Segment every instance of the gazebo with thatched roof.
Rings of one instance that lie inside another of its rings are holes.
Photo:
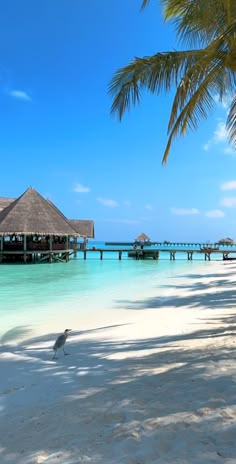
[[[144,233],[142,232],[137,238],[136,236],[135,242],[150,242],[151,239]]]
[[[30,187],[18,199],[6,199],[6,206],[0,210],[0,262],[8,261],[21,261],[26,262],[31,261],[68,261],[71,252],[70,247],[70,238],[80,237],[80,233],[76,230],[73,227],[57,207],[51,202],[45,199],[34,189]],[[4,199],[0,199],[0,206],[4,204]]]

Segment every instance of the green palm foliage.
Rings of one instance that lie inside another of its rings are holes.
[[[166,163],[173,140],[176,136],[183,135],[190,129],[196,129],[201,119],[207,118],[216,103],[216,97],[232,101],[227,120],[227,127],[229,134],[229,139],[236,149],[236,4],[236,0],[160,0],[163,5],[165,21],[171,20],[176,28],[177,36],[187,50],[162,52],[154,55],[141,58],[135,58],[126,66],[116,71],[109,85],[109,90],[113,100],[111,112],[117,113],[120,119],[130,106],[139,103],[143,90],[147,90],[154,94],[158,94],[162,91],[166,92],[174,87],[176,89],[168,125],[168,140],[162,162]],[[150,0],[143,0],[142,8],[146,7]]]

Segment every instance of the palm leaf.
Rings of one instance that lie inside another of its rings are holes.
[[[150,0],[144,0],[142,1],[141,10],[142,10],[149,4]]]
[[[151,57],[136,58],[126,66],[117,70],[109,86],[109,91],[113,98],[111,113],[117,113],[121,120],[125,111],[130,109],[131,104],[135,105],[140,102],[143,90],[158,94],[162,91],[168,92],[172,86],[176,86],[176,92],[172,107],[168,128],[169,137],[163,159],[163,164],[166,162],[173,139],[178,135],[182,135],[189,129],[196,129],[201,119],[206,118],[214,105],[216,94],[222,99],[229,94],[235,94],[236,84],[236,0],[161,0],[164,8],[164,14],[165,20],[171,20],[176,28],[178,38],[194,49],[190,50],[159,53]],[[236,148],[236,95],[233,100],[227,121],[227,126],[230,140]],[[145,8],[151,0],[142,0],[141,9]],[[200,45],[204,48],[196,50]]]
[[[229,70],[225,65],[226,60],[228,56],[228,44],[233,30],[233,26],[230,26],[221,36],[216,39],[207,47],[199,52],[198,59],[186,72],[177,89],[172,108],[168,129],[171,130],[176,120],[179,111],[181,111],[185,105],[187,100],[191,98],[202,81],[204,81],[209,69],[214,65],[218,67],[220,75],[220,79],[216,79],[217,87],[216,93],[222,99],[225,94],[233,94],[235,90],[236,80],[236,75]]]
[[[229,139],[235,149],[236,149],[236,95],[233,99],[228,115],[226,124],[226,128],[229,136]]]
[[[196,91],[179,114],[171,130],[163,158],[162,163],[165,164],[167,160],[173,139],[178,135],[184,135],[188,129],[192,129],[196,130],[201,119],[206,118],[216,103],[214,98],[216,94],[222,78],[222,74],[224,73],[224,66],[221,67],[221,73],[219,70],[219,65],[215,64],[208,71],[208,73]]]
[[[172,20],[175,26],[178,38],[189,47],[199,46],[199,44],[205,45],[209,44],[212,40],[222,33],[227,25],[227,12],[224,7],[225,0],[196,0],[192,2],[188,0],[163,0],[165,10],[165,18],[168,20]]]
[[[173,85],[177,86],[182,75],[184,75],[187,71],[199,58],[202,51],[192,50],[190,51],[183,51],[177,52],[159,53],[153,56],[144,58],[136,58],[128,65],[118,70],[111,81],[109,87],[109,92],[113,98],[113,103],[111,109],[111,113],[118,113],[119,119],[121,119],[125,111],[130,109],[131,102],[134,105],[140,101],[142,92],[144,88],[153,93],[159,94],[163,89],[166,93]]]
[[[188,0],[161,0],[164,8],[164,16],[167,21],[171,20],[174,24],[176,29],[178,38],[190,47],[199,47],[200,42],[205,45],[222,33],[226,27],[233,23],[236,17],[236,0],[196,0],[192,1]],[[143,0],[141,7],[143,9],[148,6],[151,0]]]

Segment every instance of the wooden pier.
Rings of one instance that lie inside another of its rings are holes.
[[[192,247],[196,247],[200,248],[205,247],[219,247],[226,248],[230,246],[231,247],[236,248],[236,242],[229,245],[230,244],[224,244],[217,242],[209,244],[210,243],[200,242],[166,242],[151,241],[143,243],[145,246],[152,247],[154,246],[162,248],[163,247],[169,248],[178,247],[186,247],[184,248]],[[127,246],[132,247],[136,241],[134,240],[135,241],[123,242],[105,242],[106,247],[107,246],[118,246],[123,247]]]
[[[169,260],[175,260],[177,255],[185,253],[187,260],[192,261],[194,255],[204,255],[205,261],[210,261],[212,256],[214,256],[217,254],[222,256],[222,260],[236,259],[236,254],[236,249],[232,250],[218,249],[220,250],[211,250],[209,249],[206,251],[199,249],[194,250],[190,249],[179,249],[181,250],[160,248],[153,249],[153,248],[133,250],[129,248],[94,248],[90,249],[82,250],[78,249],[74,250],[74,256],[80,256],[81,252],[85,261],[88,255],[96,253],[99,254],[100,260],[103,260],[105,254],[116,253],[119,260],[121,260],[123,256],[134,259],[138,260],[145,259],[150,259],[157,260],[164,254],[169,254]],[[230,258],[229,255],[233,254],[235,258]]]
[[[146,250],[136,249],[138,250],[125,249],[121,249],[97,248],[93,248],[91,249],[87,249],[83,250],[79,249],[74,250],[74,257],[77,257],[78,253],[82,253],[85,261],[87,258],[87,254],[94,253],[98,253],[100,257],[100,260],[104,260],[103,259],[104,254],[117,253],[118,259],[121,260],[123,255],[125,254],[130,258],[137,259],[135,260],[144,259],[152,259],[157,260],[159,257],[159,251],[157,250],[149,250],[151,249]]]

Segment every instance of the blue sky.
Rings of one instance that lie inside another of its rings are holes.
[[[236,238],[236,155],[227,143],[224,125],[228,106],[219,104],[209,119],[201,124],[199,130],[175,141],[166,167],[162,167],[161,161],[167,139],[166,133],[172,95],[151,96],[144,94],[142,104],[125,115],[122,123],[110,115],[111,100],[108,94],[108,84],[115,70],[126,64],[135,56],[141,56],[178,48],[173,28],[163,22],[159,2],[153,1],[148,9],[140,13],[141,0],[85,0],[20,0],[1,1],[0,32],[0,128],[1,181],[0,196],[17,197],[31,185],[44,196],[50,198],[69,218],[94,219],[96,240],[132,240],[143,231],[154,240],[210,240],[214,241],[226,236]]]

